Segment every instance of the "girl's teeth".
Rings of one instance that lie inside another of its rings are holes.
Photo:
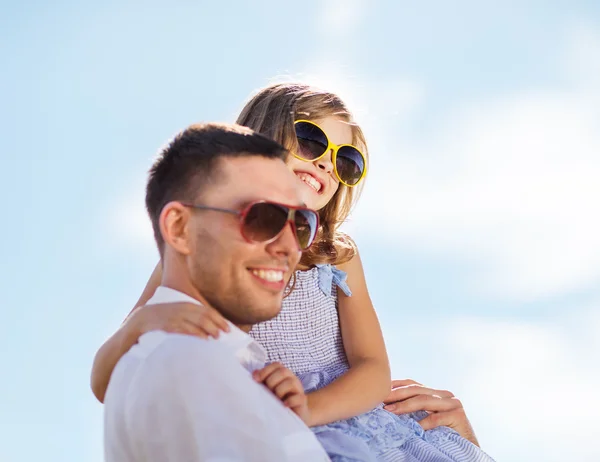
[[[321,184],[310,175],[303,173],[297,175],[298,177],[308,185],[312,187],[315,191],[319,192],[321,188]]]
[[[283,280],[283,272],[274,270],[252,270],[253,274],[258,277],[269,282],[279,282]]]

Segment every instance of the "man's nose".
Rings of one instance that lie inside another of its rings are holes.
[[[299,260],[301,252],[298,241],[291,222],[288,220],[284,228],[276,239],[268,245],[268,250],[275,255],[282,257],[295,257],[297,254],[297,259]],[[298,263],[294,260],[293,264],[294,266]]]

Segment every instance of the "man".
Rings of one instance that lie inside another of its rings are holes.
[[[229,332],[211,340],[157,331],[145,333],[115,367],[105,398],[105,452],[107,461],[131,462],[142,461],[323,461],[330,460],[314,435],[301,419],[307,412],[306,398],[298,380],[284,366],[272,365],[265,386],[255,381],[250,373],[265,366],[265,351],[246,334],[252,325],[274,317],[279,313],[286,284],[300,258],[301,250],[312,243],[318,224],[316,212],[303,209],[299,184],[284,164],[285,150],[275,142],[242,127],[211,124],[191,126],[177,136],[163,151],[151,169],[147,186],[146,203],[161,257],[163,275],[161,285],[149,303],[188,302],[199,304],[203,302],[215,308],[230,321]]]

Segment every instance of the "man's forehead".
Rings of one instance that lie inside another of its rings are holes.
[[[223,179],[225,188],[229,191],[229,198],[240,203],[247,203],[257,200],[264,200],[284,203],[291,205],[302,205],[306,202],[303,196],[303,188],[300,188],[301,184],[280,159],[273,159],[257,156],[246,156],[246,157],[226,159],[222,166],[225,174]]]

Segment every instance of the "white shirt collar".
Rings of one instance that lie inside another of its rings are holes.
[[[230,328],[230,332],[220,332],[219,337],[216,341],[220,343],[233,353],[244,367],[251,371],[264,367],[267,360],[267,354],[263,347],[247,334],[227,320]],[[184,302],[202,305],[199,301],[184,293],[164,286],[159,286],[156,290],[154,294],[146,304],[156,304]],[[216,340],[211,338],[209,340]]]

